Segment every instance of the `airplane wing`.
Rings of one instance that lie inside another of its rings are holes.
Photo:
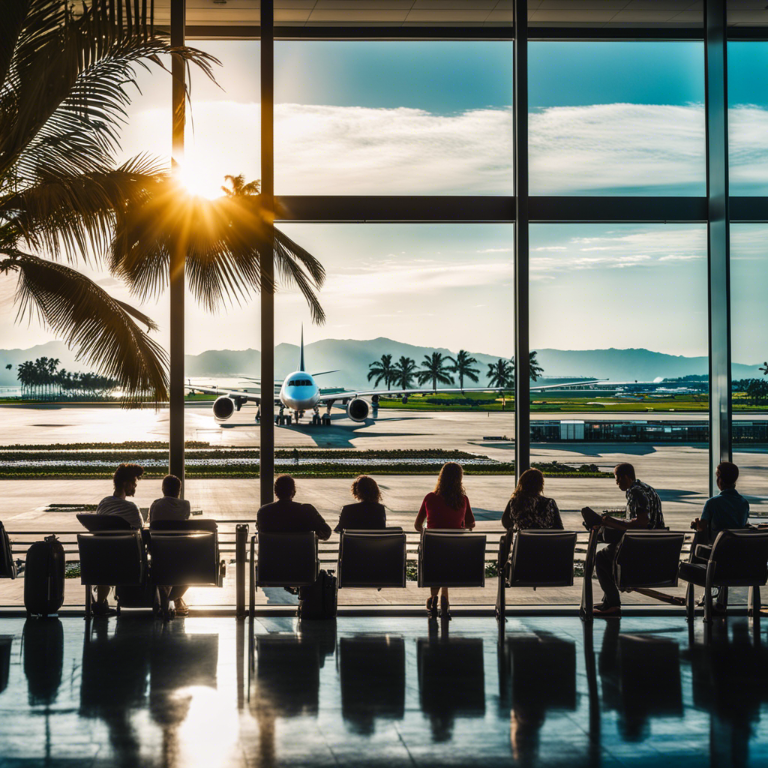
[[[349,391],[325,394],[320,393],[319,402],[324,403],[332,403],[338,401],[347,401],[356,397],[371,397],[376,396],[380,397],[395,396],[399,397],[420,394],[429,394],[456,393],[461,394],[470,392],[479,393],[492,393],[511,392],[513,388],[509,387],[465,387],[464,389],[458,388],[442,388],[434,389],[430,388],[410,389],[368,390]],[[543,385],[531,387],[531,391],[543,391],[571,386],[594,384],[601,380],[589,380],[576,382],[568,382],[555,385]]]
[[[185,388],[189,390],[193,394],[197,392],[202,393],[228,397],[242,404],[246,402],[253,402],[259,405],[261,401],[261,395],[254,393],[208,386],[194,385],[190,383]],[[274,404],[278,406],[281,404],[279,398],[275,396]]]

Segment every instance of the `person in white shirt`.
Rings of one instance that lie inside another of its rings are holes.
[[[149,519],[150,527],[154,522],[171,520],[180,521],[188,519],[191,513],[190,502],[180,498],[182,483],[176,475],[166,475],[163,479],[161,487],[164,495],[152,503],[149,513]],[[187,616],[189,612],[187,605],[182,596],[187,592],[188,586],[175,586],[168,588],[168,598],[174,602],[176,616]]]
[[[191,513],[190,501],[179,498],[182,484],[180,479],[174,475],[166,475],[162,481],[162,486],[163,497],[153,501],[149,511],[149,522],[151,527],[153,522],[164,520],[185,520],[189,518]]]
[[[114,493],[102,499],[97,506],[96,514],[111,515],[121,517],[127,521],[131,528],[138,529],[143,528],[143,520],[139,509],[135,503],[126,498],[135,495],[138,479],[143,475],[143,468],[135,464],[120,464],[113,476]],[[93,607],[94,615],[108,615],[111,611],[108,604],[108,598],[111,587],[99,585],[97,589],[97,599]]]

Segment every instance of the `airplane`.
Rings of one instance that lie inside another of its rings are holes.
[[[327,371],[311,374],[306,371],[302,328],[299,367],[285,378],[273,404],[280,409],[274,421],[278,425],[294,423],[299,424],[306,412],[313,411],[311,424],[325,426],[331,423],[331,409],[337,403],[346,407],[346,415],[353,422],[365,422],[372,410],[374,419],[378,414],[379,398],[396,396],[401,398],[402,404],[407,404],[409,396],[416,394],[480,392],[509,392],[511,387],[441,388],[370,390],[353,390],[322,394],[314,377],[337,371]],[[260,422],[262,395],[243,390],[227,390],[190,383],[186,388],[192,393],[214,394],[218,396],[212,407],[214,419],[220,424],[229,419],[249,401],[257,404],[256,423]],[[531,391],[557,389],[570,385],[557,384],[531,387]],[[321,417],[319,411],[324,406],[328,411]],[[576,384],[590,384],[595,382],[583,381]],[[370,405],[365,398],[370,398]]]

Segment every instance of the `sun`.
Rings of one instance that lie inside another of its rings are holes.
[[[224,179],[224,172],[194,155],[187,155],[181,165],[179,178],[182,184],[191,195],[211,199],[219,198],[223,194],[221,189]]]

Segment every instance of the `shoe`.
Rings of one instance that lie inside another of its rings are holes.
[[[175,605],[175,612],[177,616],[189,616],[189,609],[187,603],[181,598],[179,598],[174,601]]]
[[[621,617],[621,605],[615,605],[611,606],[603,604],[593,607],[593,613],[595,616],[608,618],[613,617]]]
[[[446,620],[451,620],[450,608],[448,600],[441,600],[440,617]]]
[[[94,617],[107,617],[116,615],[116,610],[110,607],[108,603],[106,601],[102,602],[96,602],[92,604],[92,613]]]
[[[438,596],[427,598],[426,609],[429,617],[433,619],[437,617],[437,597]]]

